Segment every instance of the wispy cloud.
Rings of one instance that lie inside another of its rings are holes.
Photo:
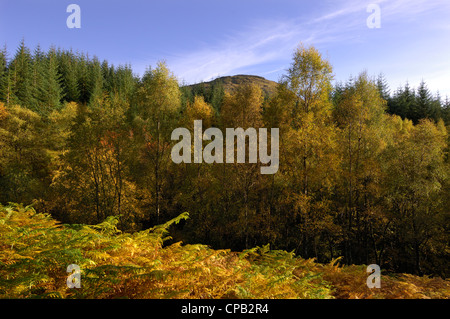
[[[192,83],[209,80],[218,76],[238,73],[243,70],[248,69],[254,66],[277,61],[286,61],[290,59],[294,49],[300,42],[317,45],[341,41],[349,38],[348,31],[357,26],[354,20],[348,19],[349,15],[365,9],[360,5],[354,5],[358,2],[353,1],[354,3],[336,11],[327,13],[325,15],[306,20],[296,19],[288,19],[281,21],[255,21],[244,30],[233,34],[223,35],[222,39],[216,44],[201,48],[195,51],[187,52],[180,57],[175,57],[168,59],[169,65],[182,82]],[[344,22],[339,24],[339,29],[327,27],[325,23],[329,23],[338,19]],[[285,69],[287,64],[273,71],[273,67],[264,74],[269,74]]]
[[[383,17],[390,18],[403,19],[413,17],[417,18],[418,15],[426,13],[432,10],[450,8],[450,4],[448,1],[436,0],[395,0],[397,1],[380,0],[379,3],[382,4],[383,12]]]
[[[312,27],[301,21],[290,20],[279,22],[260,22],[239,33],[226,37],[216,45],[203,48],[187,53],[181,57],[177,57],[168,60],[170,66],[180,79],[189,83],[204,81],[223,75],[235,74],[241,71],[255,66],[282,60],[290,59],[294,49],[300,42],[308,44],[318,44],[324,41],[338,41],[342,38],[335,34],[322,28]],[[273,71],[267,70],[266,74],[277,72],[287,67],[286,65]]]
[[[290,51],[292,50],[293,39],[298,38],[300,31],[290,23],[283,22],[283,23],[260,25],[255,25],[242,32],[224,37],[224,39],[215,45],[211,45],[175,58],[168,60],[170,66],[181,80],[188,82],[196,82],[210,79],[222,75],[231,74],[248,67],[273,61],[283,56],[286,49]]]
[[[309,16],[309,19],[288,19],[281,21],[254,21],[243,31],[221,36],[215,44],[200,48],[194,51],[186,52],[180,56],[168,59],[169,66],[181,80],[190,83],[209,80],[218,76],[234,74],[265,64],[270,65],[265,74],[275,73],[287,67],[295,47],[301,42],[325,47],[330,44],[357,41],[359,33],[367,29],[364,17],[369,15],[366,10],[368,4],[373,3],[379,4],[382,9],[382,23],[414,18],[423,13],[433,10],[437,10],[442,4],[442,0],[376,0],[370,1],[344,0],[334,5],[334,9],[317,16]],[[274,63],[285,63],[278,68]]]

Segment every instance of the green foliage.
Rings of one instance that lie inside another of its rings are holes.
[[[408,82],[405,84],[404,88],[400,87],[393,95],[392,97],[388,99],[388,109],[389,113],[398,115],[403,118],[407,118],[411,120],[416,124],[422,119],[433,119],[436,123],[440,119],[445,119],[445,102],[441,100],[440,95],[433,96],[427,87],[425,82],[422,80],[417,90],[411,88]]]
[[[118,94],[121,98],[129,100],[134,92],[138,82],[129,66],[120,66],[116,68],[109,65],[107,61],[100,62],[96,57],[91,58],[81,53],[75,53],[70,50],[64,50],[52,48],[45,54],[38,46],[32,55],[23,40],[10,62],[6,59],[7,53],[4,48],[0,54],[0,100],[9,105],[17,104],[29,108],[42,116],[49,116],[53,110],[57,110],[66,102],[89,103],[93,104],[103,97],[103,92],[111,96]]]
[[[447,297],[450,285],[448,281],[403,275],[399,279],[383,275],[383,290],[375,293],[365,286],[366,271],[363,266],[337,267],[334,262],[327,265],[318,264],[311,260],[305,260],[285,251],[271,250],[268,245],[236,253],[225,250],[215,250],[203,245],[183,245],[179,242],[168,246],[162,246],[170,227],[189,217],[184,213],[166,223],[148,230],[131,234],[117,230],[118,218],[110,217],[98,225],[61,225],[48,215],[37,213],[33,208],[12,204],[0,207],[0,298],[183,298],[340,298],[440,298]],[[66,286],[67,266],[76,263],[81,269],[81,288],[70,289]]]

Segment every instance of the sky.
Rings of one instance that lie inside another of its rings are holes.
[[[136,75],[142,75],[148,67],[154,67],[158,61],[165,60],[169,68],[179,79],[180,84],[190,84],[209,80],[221,76],[240,74],[258,75],[277,82],[289,67],[295,49],[301,43],[315,46],[332,65],[336,81],[344,82],[364,71],[375,77],[382,72],[389,84],[392,92],[407,82],[414,88],[424,79],[431,92],[450,97],[450,0],[238,0],[175,0],[153,1],[129,0],[125,1],[109,0],[0,0],[0,45],[6,45],[11,59],[22,39],[32,51],[39,45],[43,49],[54,47],[82,52],[117,65],[130,64]],[[70,4],[77,4],[80,8],[81,28],[67,28],[67,18],[72,14],[66,10]],[[374,4],[380,9],[379,28],[369,28],[367,20],[373,21],[373,11],[367,9]]]

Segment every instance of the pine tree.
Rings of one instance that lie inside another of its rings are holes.
[[[113,65],[109,66],[108,62],[104,59],[101,64],[101,70],[103,82],[103,88],[105,92],[109,92],[114,93],[114,86],[115,78],[114,76],[115,70]]]
[[[0,101],[2,101],[6,102],[7,88],[7,73],[8,75],[7,68],[7,55],[6,46],[1,50],[0,51]]]
[[[389,86],[385,77],[382,73],[380,73],[377,79],[377,82],[376,82],[378,90],[379,90],[381,97],[389,103],[390,99],[390,91]]]
[[[103,87],[104,81],[102,71],[102,67],[97,57],[95,57],[90,65],[89,73],[90,85],[90,93],[89,104],[92,106],[99,104],[99,102],[103,97]]]
[[[77,83],[78,90],[79,94],[79,99],[80,103],[87,104],[90,100],[90,95],[91,89],[90,84],[91,82],[88,62],[89,64],[88,57],[83,54],[77,54],[76,61]]]
[[[403,89],[401,86],[396,92],[390,102],[389,107],[389,113],[399,115],[403,119],[407,118],[409,119],[413,119],[416,107],[416,97],[414,89],[411,89],[407,81]]]
[[[218,81],[214,82],[211,89],[212,91],[211,101],[210,102],[212,106],[216,113],[217,114],[219,114],[221,109],[221,105],[222,105],[225,93],[222,83]]]
[[[126,65],[124,66],[120,66],[115,69],[114,78],[114,82],[113,91],[118,93],[119,97],[124,100],[130,101],[134,98],[134,94],[137,88],[138,80],[134,75],[130,65]]]
[[[46,83],[45,87],[46,93],[44,103],[45,107],[50,111],[59,109],[61,105],[60,103],[63,97],[63,91],[61,87],[61,76],[58,70],[58,62],[55,50],[53,49],[47,54],[46,65]]]
[[[60,108],[60,103],[62,99],[63,90],[60,85],[61,79],[59,72],[58,61],[55,49],[50,49],[48,53],[44,54],[38,46],[35,52],[33,63],[33,94],[37,102],[37,104],[33,110],[42,116],[47,117],[52,111]]]
[[[429,119],[433,117],[432,110],[432,96],[426,85],[424,81],[422,80],[418,88],[416,95],[416,100],[415,109],[411,113],[410,117],[414,123],[418,123],[420,119],[428,118]]]
[[[341,82],[337,82],[334,87],[332,92],[331,97],[333,104],[333,105],[337,105],[340,101],[345,90],[345,85],[340,81]]]
[[[447,95],[444,102],[443,101],[442,110],[442,117],[446,125],[450,125],[450,100],[448,96],[449,95]]]
[[[33,81],[32,58],[30,51],[25,45],[23,39],[17,51],[9,66],[9,84],[8,91],[10,91],[8,98],[8,104],[17,104],[32,109],[37,107],[37,101],[33,95]]]
[[[439,119],[443,119],[442,104],[442,100],[439,92],[439,90],[433,98],[432,97],[431,108],[431,117],[436,123],[437,121],[438,123]]]
[[[78,87],[77,74],[77,60],[75,55],[70,51],[64,52],[58,52],[59,63],[59,72],[61,75],[61,86],[63,90],[62,94],[66,102],[79,102],[80,94]]]
[[[32,93],[37,102],[37,103],[32,110],[41,115],[43,114],[39,112],[39,107],[41,107],[44,99],[45,85],[44,83],[47,81],[46,58],[45,53],[41,49],[38,44],[34,52],[32,65],[33,73],[33,78]]]

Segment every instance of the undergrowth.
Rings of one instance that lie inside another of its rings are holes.
[[[382,275],[382,288],[370,290],[366,285],[367,274],[365,266],[340,266],[337,259],[328,264],[319,264],[311,259],[305,260],[285,251],[271,250],[268,246],[258,247],[241,252],[234,252],[227,250],[214,250],[205,245],[184,245],[180,242],[166,246],[162,244],[170,238],[168,234],[169,227],[188,217],[188,213],[184,213],[162,225],[143,231],[130,234],[121,232],[117,227],[118,217],[109,217],[99,225],[62,225],[48,215],[37,213],[33,208],[12,204],[8,206],[0,206],[0,298],[152,298],[284,298],[441,298],[450,298],[450,281],[437,278],[419,277],[406,274]],[[66,282],[68,275],[67,266],[71,264],[77,264],[81,270],[81,288],[68,288]]]

